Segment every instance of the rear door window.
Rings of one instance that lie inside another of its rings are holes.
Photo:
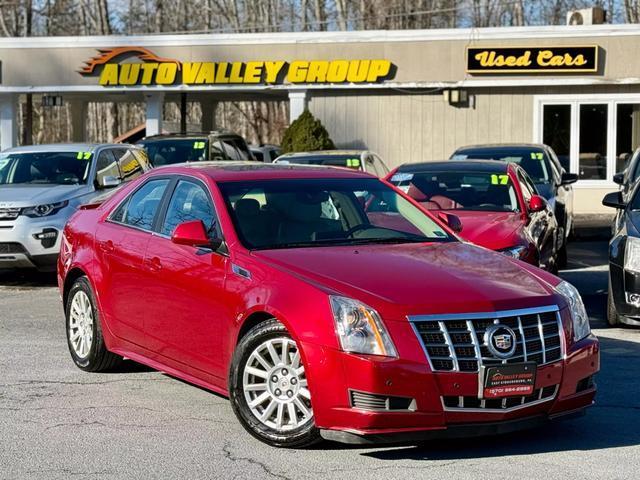
[[[164,193],[170,181],[168,178],[154,179],[148,181],[128,197],[114,212],[110,218],[111,221],[119,223],[144,230],[151,231],[153,227],[154,221]]]
[[[171,235],[177,226],[185,222],[196,220],[201,220],[211,238],[220,238],[221,236],[218,223],[210,196],[202,185],[188,180],[179,180],[170,200],[162,227],[161,232],[164,235]]]

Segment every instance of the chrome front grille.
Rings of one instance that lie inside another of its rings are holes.
[[[505,363],[534,362],[541,366],[561,360],[563,353],[563,333],[558,306],[550,306],[530,309],[496,312],[447,315],[413,316],[409,318],[418,337],[433,371],[454,372],[478,372],[481,366],[491,366]],[[489,350],[484,340],[485,330],[496,322],[505,325],[512,329],[516,337],[516,349],[512,356],[505,360],[496,357]]]
[[[558,385],[554,385],[536,389],[531,396],[524,396],[489,399],[480,399],[476,396],[445,396],[441,397],[443,408],[447,411],[464,411],[466,412],[475,410],[486,411],[507,411],[531,406],[554,399],[558,390]]]
[[[21,208],[17,208],[12,207],[8,208],[0,208],[0,221],[3,220],[15,220],[20,214]]]

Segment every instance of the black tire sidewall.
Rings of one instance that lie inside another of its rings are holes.
[[[619,315],[616,308],[611,286],[611,282],[609,281],[608,291],[607,298],[607,322],[609,326],[614,327],[619,326],[621,322],[620,321]]]
[[[100,347],[101,339],[101,333],[99,325],[100,321],[95,299],[87,277],[81,277],[75,281],[68,294],[65,312],[66,319],[65,324],[67,343],[71,356],[75,364],[81,369],[90,371],[96,362],[97,353]],[[85,358],[80,358],[75,352],[71,343],[69,327],[72,301],[75,296],[79,291],[84,292],[89,299],[91,306],[93,317],[93,338],[89,353]]]
[[[243,369],[251,353],[261,344],[270,339],[286,337],[292,338],[283,325],[278,320],[273,319],[260,324],[249,331],[241,340],[237,346],[233,356],[229,374],[229,396],[233,411],[244,428],[256,438],[272,446],[280,447],[301,448],[317,443],[320,439],[319,432],[313,420],[298,428],[284,433],[278,432],[260,422],[251,411],[244,396],[243,383]]]

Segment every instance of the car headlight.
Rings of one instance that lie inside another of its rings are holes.
[[[640,273],[640,238],[632,237],[627,237],[625,249],[624,269],[628,271],[633,272]]]
[[[570,309],[573,325],[573,333],[574,341],[578,341],[589,335],[591,331],[588,316],[582,299],[577,289],[571,284],[563,280],[556,288],[556,291],[565,297]]]
[[[516,259],[520,259],[524,257],[527,251],[527,247],[525,246],[513,246],[515,247],[511,247],[504,249],[498,251],[512,258]]]
[[[34,218],[37,217],[43,217],[51,215],[56,213],[63,208],[67,206],[69,202],[65,200],[65,201],[55,203],[39,205],[38,206],[30,207],[25,208],[22,212],[23,215]]]
[[[380,317],[376,311],[364,304],[356,300],[344,297],[330,296],[330,302],[335,322],[337,335],[343,350],[348,352],[396,357],[397,353],[392,341]]]

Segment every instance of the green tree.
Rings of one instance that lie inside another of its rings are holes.
[[[335,148],[334,144],[330,137],[328,132],[319,120],[314,117],[309,110],[305,110],[302,114],[288,126],[284,133],[281,145],[283,153],[293,152],[314,151],[331,149]]]

